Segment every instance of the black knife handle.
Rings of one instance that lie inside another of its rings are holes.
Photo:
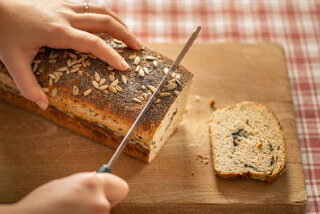
[[[96,172],[97,173],[112,173],[112,171],[109,165],[107,164],[105,164],[101,166]]]

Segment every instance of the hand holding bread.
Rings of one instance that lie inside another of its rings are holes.
[[[105,32],[124,42],[132,49],[137,50],[142,49],[142,44],[137,39],[132,32],[130,32],[118,16],[107,8],[103,6],[89,5],[87,13],[85,13],[83,4],[79,3],[74,3],[61,0],[54,1],[44,0],[40,1],[34,0],[18,1],[20,0],[0,1],[0,24],[1,28],[0,35],[0,59],[5,65],[14,79],[23,96],[34,102],[43,109],[46,109],[48,105],[48,99],[45,93],[41,89],[36,79],[31,70],[31,64],[39,49],[43,46],[65,49],[70,48],[82,52],[91,53],[115,68],[119,70],[126,70],[129,66],[118,53],[99,38],[91,33],[98,32]]]

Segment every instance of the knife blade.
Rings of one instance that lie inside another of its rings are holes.
[[[193,32],[189,38],[187,42],[171,66],[168,72],[165,74],[157,88],[143,108],[139,115],[125,136],[115,152],[107,164],[102,165],[96,172],[99,173],[110,173],[112,172],[112,168],[114,164],[122,153],[124,149],[127,145],[136,129],[152,105],[167,82],[171,74],[179,64],[182,60],[189,49],[192,45],[194,41],[197,37],[201,29],[201,26],[198,26]]]

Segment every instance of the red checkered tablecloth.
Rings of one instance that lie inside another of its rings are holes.
[[[308,198],[307,209],[308,214],[320,214],[320,94],[320,0],[314,0],[148,0],[94,0],[96,2],[105,4],[123,18],[131,30],[137,34],[142,41],[161,42],[184,42],[196,25],[200,24],[203,28],[197,42],[259,42],[266,41],[279,43],[284,46],[287,58],[289,75],[291,83],[297,126],[302,157]]]

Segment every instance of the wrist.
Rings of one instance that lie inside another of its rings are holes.
[[[6,9],[4,9],[6,4],[7,4],[9,3],[5,0],[0,0],[0,14],[4,14],[2,12]],[[2,17],[1,15],[0,20]]]
[[[15,214],[20,214],[20,213],[22,214],[19,210],[17,206],[17,204],[4,204],[0,205],[0,214],[8,214],[6,213]]]

